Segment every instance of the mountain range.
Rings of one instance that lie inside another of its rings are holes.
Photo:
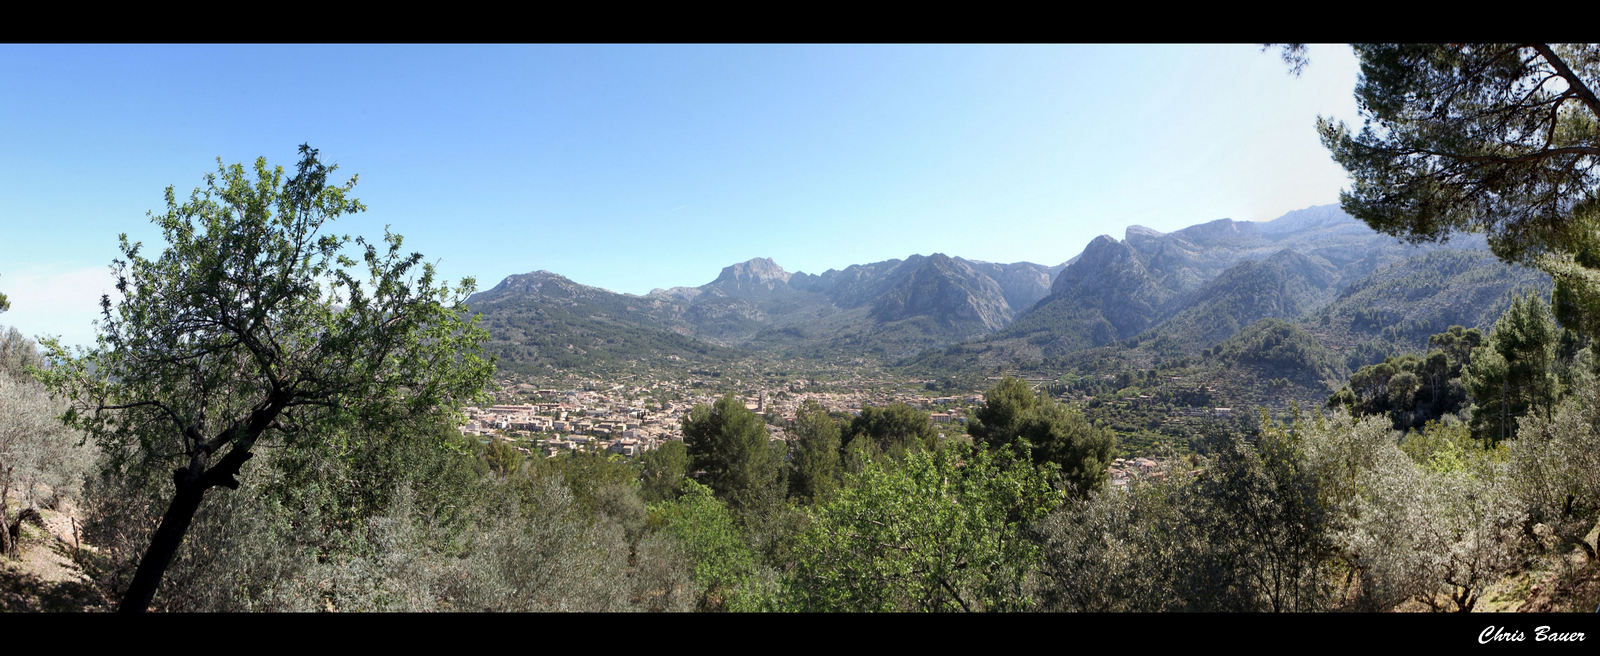
[[[644,358],[691,362],[763,351],[785,357],[829,357],[853,354],[893,357],[988,334],[1007,326],[1026,309],[1049,294],[1052,279],[1063,267],[1029,263],[995,264],[934,253],[826,271],[821,274],[789,273],[770,259],[758,258],[725,267],[715,280],[701,286],[657,289],[641,297],[579,284],[546,270],[511,276],[493,288],[469,298],[469,306],[483,315],[504,368],[529,372],[577,364],[575,354],[601,364]]]
[[[614,293],[543,271],[512,276],[467,301],[483,317],[503,369],[521,372],[703,366],[752,355],[840,362],[870,360],[925,372],[1084,367],[1109,359],[1146,366],[1209,353],[1261,320],[1281,320],[1329,350],[1324,375],[1338,375],[1394,351],[1424,345],[1427,336],[1454,323],[1487,329],[1521,288],[1550,289],[1547,275],[1503,264],[1487,252],[1482,236],[1459,236],[1444,244],[1409,245],[1378,233],[1331,205],[1302,209],[1266,223],[1221,219],[1166,233],[1140,226],[1127,227],[1122,240],[1102,234],[1061,264],[993,263],[934,253],[814,273],[788,272],[771,259],[758,258],[728,266],[706,285],[655,290],[644,296]]]

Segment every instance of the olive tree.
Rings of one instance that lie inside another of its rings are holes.
[[[79,438],[54,418],[62,405],[34,381],[9,375],[0,369],[0,553],[14,555],[18,552],[13,533],[19,529],[21,513],[14,516],[10,510],[11,495],[14,490],[22,493],[29,508],[40,505],[53,508],[54,501],[75,488],[88,464],[87,451],[79,446]]]
[[[45,340],[50,365],[42,379],[75,403],[63,418],[92,436],[105,453],[112,473],[171,467],[171,498],[121,602],[121,611],[145,611],[205,496],[214,487],[238,488],[240,471],[261,443],[291,449],[320,448],[320,442],[355,433],[352,428],[431,426],[483,391],[494,365],[479,354],[487,333],[465,314],[461,303],[474,287],[469,278],[456,287],[436,282],[434,270],[419,253],[403,254],[400,236],[386,232],[382,245],[323,232],[331,221],[366,208],[349,194],[357,181],[329,184],[334,167],[321,163],[316,150],[302,145],[294,176],[258,158],[251,173],[243,165],[222,166],[183,202],[168,187],[165,212],[151,215],[168,245],[157,258],[144,257],[141,244],[121,236],[122,257],[112,263],[121,300],[104,297],[96,346],[71,352],[54,340]],[[353,242],[360,261],[345,254]]]

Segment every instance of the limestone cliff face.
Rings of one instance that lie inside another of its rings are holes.
[[[1010,321],[1014,313],[1007,301],[999,284],[964,262],[937,253],[930,257],[922,259],[874,302],[869,316],[880,322],[896,321],[921,316],[929,317],[938,325],[950,328],[956,333],[983,334],[998,330]]]

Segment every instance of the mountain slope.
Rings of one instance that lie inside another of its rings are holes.
[[[673,303],[657,299],[628,296],[578,284],[553,273],[541,271],[509,277],[493,289],[473,295],[467,305],[483,316],[483,325],[491,335],[487,350],[498,357],[500,368],[517,373],[549,373],[559,371],[610,371],[655,368],[675,369],[691,365],[707,366],[742,356],[741,352],[687,336],[689,329],[682,321],[673,318],[679,310]]]

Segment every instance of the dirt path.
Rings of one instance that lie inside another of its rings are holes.
[[[73,559],[74,549],[92,551],[92,547],[77,542],[75,532],[75,510],[69,502],[63,501],[59,510],[40,509],[41,525],[24,523],[19,541],[20,552],[15,560],[0,555],[0,610],[28,612],[93,612],[109,610],[110,605]]]

